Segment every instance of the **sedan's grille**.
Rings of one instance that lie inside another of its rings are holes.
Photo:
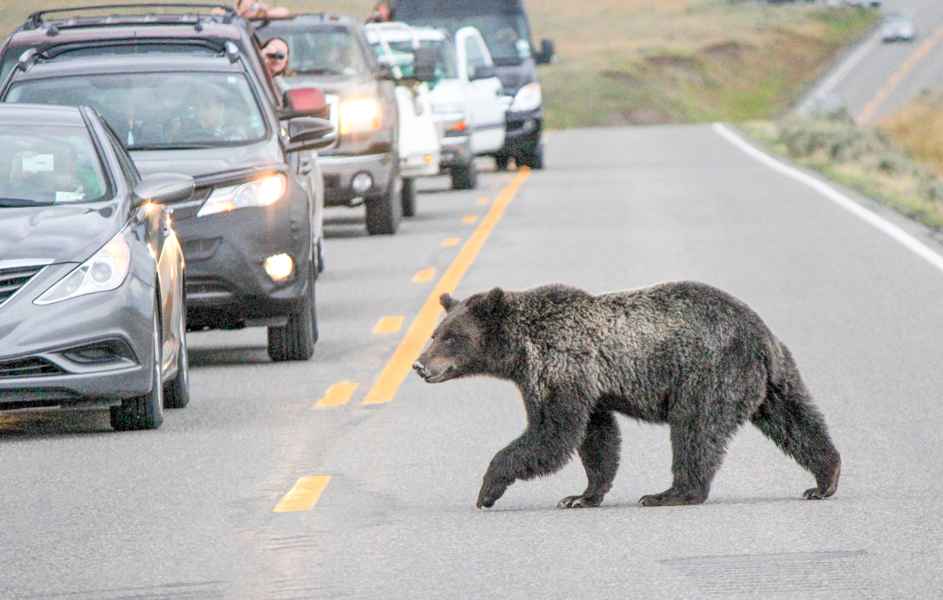
[[[15,294],[33,278],[44,266],[37,266],[15,267],[0,269],[0,307]]]
[[[0,380],[4,379],[19,378],[38,377],[62,374],[62,370],[50,362],[45,359],[34,357],[7,361],[0,361]]]

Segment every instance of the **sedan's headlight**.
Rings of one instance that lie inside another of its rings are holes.
[[[259,179],[235,186],[215,189],[198,213],[198,217],[202,217],[248,207],[264,207],[272,205],[283,197],[287,190],[287,179],[284,174],[274,174]]]
[[[521,112],[534,110],[540,107],[542,103],[542,92],[540,84],[536,82],[531,82],[520,89],[515,96],[510,108],[511,112]]]
[[[130,249],[122,230],[94,255],[79,266],[37,298],[34,303],[40,305],[46,305],[85,295],[117,289],[127,277],[130,266]]]
[[[340,134],[345,135],[370,132],[380,129],[382,125],[382,107],[379,101],[373,98],[359,98],[344,100],[340,106]]]

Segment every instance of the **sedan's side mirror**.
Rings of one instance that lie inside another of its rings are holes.
[[[553,41],[549,39],[542,39],[540,52],[536,57],[537,64],[550,64],[555,56],[555,46]]]
[[[437,49],[429,47],[420,47],[415,50],[413,66],[413,77],[417,80],[425,82],[435,81],[436,76],[436,68],[438,60]]]
[[[490,65],[480,65],[476,67],[471,75],[471,80],[473,81],[477,80],[488,79],[496,77],[496,70],[494,66]]]
[[[310,117],[323,116],[328,106],[326,97],[322,90],[318,88],[293,88],[284,92],[284,103],[286,108],[280,115],[282,119],[290,119],[305,116]]]
[[[333,144],[336,139],[337,133],[333,124],[328,120],[310,117],[297,117],[288,122],[288,139],[287,151],[294,152],[323,149]]]
[[[134,205],[139,206],[148,202],[163,204],[180,202],[188,200],[192,197],[195,185],[193,177],[187,175],[172,173],[155,173],[144,178],[134,187]]]

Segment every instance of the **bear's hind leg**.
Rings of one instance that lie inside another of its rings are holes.
[[[669,489],[657,494],[646,495],[640,498],[639,503],[643,506],[673,506],[699,504],[705,502],[709,494],[711,482],[722,462],[726,449],[726,444],[737,424],[732,422],[732,427],[719,427],[720,423],[714,423],[715,430],[695,417],[688,421],[675,422],[671,424],[671,437],[673,460],[672,466],[673,482]]]
[[[823,499],[831,496],[836,492],[841,470],[841,459],[829,436],[823,416],[812,403],[808,392],[796,373],[795,377],[785,389],[770,387],[766,400],[751,417],[752,423],[785,453],[814,475],[817,486],[804,491],[803,497],[807,499]]]
[[[621,437],[614,415],[611,411],[597,409],[591,416],[579,453],[587,475],[588,483],[586,490],[581,494],[563,498],[558,504],[558,508],[582,508],[600,506],[606,493],[610,490],[619,465]]]

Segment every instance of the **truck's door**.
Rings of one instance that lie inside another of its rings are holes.
[[[496,152],[503,147],[506,130],[506,106],[502,99],[502,84],[495,74],[494,65],[489,51],[479,31],[472,27],[465,27],[456,32],[455,39],[460,77],[468,83],[468,93],[472,149],[475,154],[484,154]]]

